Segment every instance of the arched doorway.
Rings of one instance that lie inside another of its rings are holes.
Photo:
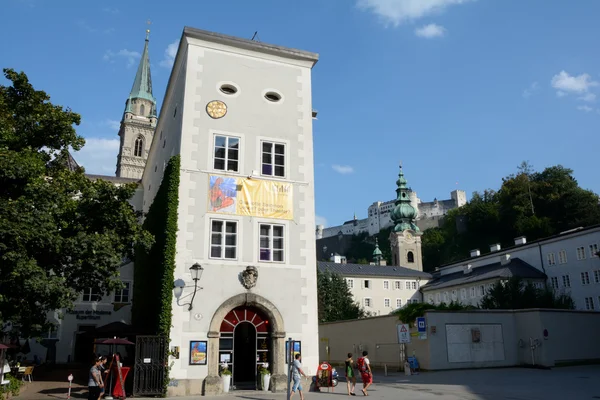
[[[267,315],[257,308],[252,306],[239,306],[230,311],[222,321],[219,334],[219,363],[227,363],[233,374],[232,383],[235,389],[253,390],[258,388],[258,368],[261,363],[271,363],[271,326]]]

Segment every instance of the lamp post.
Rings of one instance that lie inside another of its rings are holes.
[[[188,305],[188,311],[191,311],[193,307],[193,302],[198,289],[203,289],[198,287],[198,282],[201,278],[204,268],[200,264],[196,263],[189,268],[194,284],[194,289],[190,303],[179,304],[179,300],[183,292],[185,286],[185,282],[181,279],[177,279],[174,283],[173,291],[178,305],[183,306]]]

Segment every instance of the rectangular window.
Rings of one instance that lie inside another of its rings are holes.
[[[556,289],[560,288],[559,287],[558,277],[553,277],[552,276],[551,281],[552,288]]]
[[[585,247],[581,246],[576,249],[577,260],[582,260],[586,258]]]
[[[114,296],[114,302],[117,303],[130,303],[131,283],[129,282],[123,282],[124,286],[122,289],[118,290],[115,291]]]
[[[429,294],[431,295],[428,295],[428,303],[430,304],[434,304],[434,299],[433,295]]]
[[[581,272],[581,281],[582,285],[588,285],[590,282],[589,275],[587,271],[585,272]]]
[[[594,257],[598,257],[598,245],[596,244],[591,244],[590,246],[589,244],[590,258]]]
[[[534,282],[534,287],[537,289],[541,289],[543,288],[543,284],[540,282]]]
[[[476,296],[476,289],[475,287],[471,287],[470,290],[470,292],[471,298],[475,298]]]
[[[389,298],[385,298],[384,301],[384,307],[389,308],[390,306],[390,300]]]
[[[452,300],[454,303],[457,299],[457,290],[453,290],[452,293]]]
[[[437,292],[439,293],[436,293],[436,304],[442,303],[441,302],[441,293]]]
[[[414,304],[418,304],[419,303],[418,299],[413,299],[412,302]]]
[[[479,296],[484,296],[485,294],[485,287],[484,285],[480,285],[479,288]]]
[[[398,298],[396,300],[396,308],[401,308],[402,306],[402,299]]]
[[[570,276],[568,275],[563,275],[562,278],[563,283],[563,287],[568,288],[570,288],[571,287],[570,282]]]
[[[416,281],[412,281],[411,284],[412,289],[415,290],[417,289],[417,283]]]
[[[98,288],[90,288],[83,291],[82,301],[86,302],[90,302],[99,301],[101,300],[101,296],[100,292]]]
[[[214,169],[217,170],[239,172],[239,158],[240,138],[218,135],[215,136],[214,153]]]
[[[467,292],[465,288],[462,288],[461,291],[461,298],[462,300],[466,300],[467,298]]]
[[[236,259],[237,255],[237,221],[215,220],[211,220],[210,258],[217,259]]]
[[[554,265],[556,264],[555,255],[554,253],[548,253],[547,256],[547,262],[549,266]]]
[[[370,287],[370,281],[368,280],[364,280],[363,283],[363,287],[367,289],[371,288]]]
[[[284,262],[284,231],[285,227],[281,225],[269,224],[260,224],[260,261],[275,262]]]
[[[346,279],[346,282],[349,289],[353,289],[354,285],[354,283],[353,279]]]
[[[561,250],[559,253],[559,264],[563,264],[567,262],[567,255],[565,250]]]
[[[585,300],[585,304],[586,310],[593,310],[595,309],[594,305],[594,301],[593,297],[586,297]]]
[[[444,292],[443,296],[444,302],[444,303],[448,304],[449,302],[449,296],[448,292]]]
[[[371,307],[371,299],[369,298],[364,298],[364,306],[367,307]]]
[[[397,290],[401,290],[402,288],[402,282],[400,281],[395,281],[395,289]]]
[[[262,175],[281,177],[285,177],[285,145],[271,142],[262,142],[262,164],[261,171]]]
[[[383,288],[386,290],[390,289],[389,288],[389,281],[385,280],[384,282],[383,280]]]
[[[600,270],[595,270],[594,273],[594,279],[595,283],[600,283]]]

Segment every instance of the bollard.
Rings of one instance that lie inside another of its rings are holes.
[[[68,377],[69,386],[68,390],[68,394],[67,399],[70,399],[71,397],[71,390],[73,378],[73,376],[71,373]]]

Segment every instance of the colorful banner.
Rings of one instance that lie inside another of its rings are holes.
[[[291,183],[280,182],[257,179],[238,178],[210,175],[209,180],[209,203],[208,208],[210,212],[268,218],[293,220],[293,188]]]

